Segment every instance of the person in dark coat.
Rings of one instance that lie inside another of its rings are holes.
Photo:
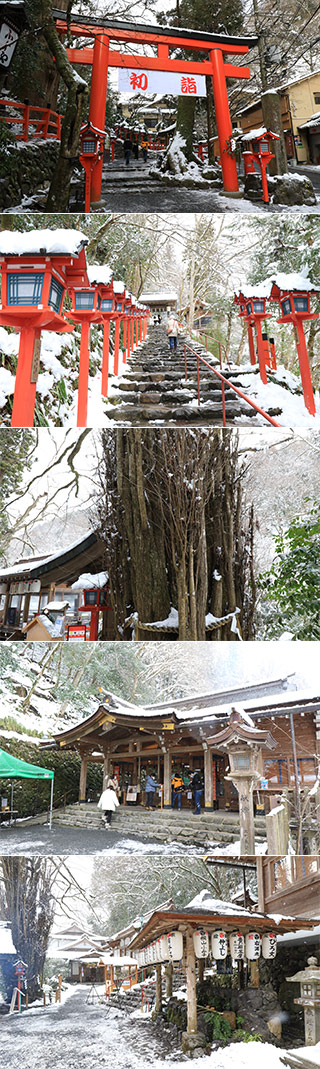
[[[146,808],[151,811],[154,807],[155,795],[156,789],[160,786],[157,782],[154,774],[148,774],[145,787],[146,793]]]
[[[133,144],[132,151],[134,159],[138,161],[139,155],[139,145],[137,141],[136,140]]]
[[[125,139],[124,142],[123,147],[126,166],[129,166],[132,150],[132,142],[130,134],[128,134]]]
[[[201,815],[201,796],[203,792],[203,783],[201,774],[200,769],[196,769],[193,775],[191,782],[191,788],[193,792],[195,805],[194,815]]]

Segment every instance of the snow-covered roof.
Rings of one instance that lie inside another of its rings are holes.
[[[299,130],[307,129],[314,126],[320,126],[320,112],[313,114],[307,121],[302,124],[301,123],[298,127]]]
[[[13,943],[12,939],[11,930],[6,925],[0,924],[0,955],[13,955],[16,953],[16,949]]]
[[[289,291],[297,291],[320,292],[320,287],[315,285],[310,278],[296,272],[288,273],[281,272],[277,274],[269,277],[259,283],[242,286],[236,295],[242,294],[245,298],[270,298],[273,285],[278,286],[280,290]]]
[[[156,291],[152,292],[142,293],[140,296],[140,300],[146,303],[149,303],[153,301],[169,302],[178,300],[177,294],[173,291]]]
[[[88,238],[80,231],[61,228],[53,229],[39,229],[21,233],[14,231],[4,231],[0,233],[0,255],[24,255],[28,254],[43,255],[52,255],[56,254],[73,256],[79,254],[82,248],[88,244]]]
[[[108,285],[112,280],[113,272],[110,266],[106,264],[102,265],[93,264],[87,267],[87,272],[90,284],[99,284]]]
[[[47,603],[43,611],[45,612],[50,611],[60,612],[63,611],[68,608],[70,602],[66,601],[52,601]]]
[[[242,135],[242,141],[249,141],[260,138],[264,136],[268,133],[271,134],[272,138],[276,139],[280,139],[278,134],[274,133],[266,128],[265,126],[259,126],[261,127],[251,129],[250,131]]]
[[[108,574],[105,570],[96,574],[84,573],[72,584],[72,590],[79,591],[97,589],[101,589],[108,583]]]

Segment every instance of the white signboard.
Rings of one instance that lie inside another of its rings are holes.
[[[7,68],[10,64],[19,36],[19,34],[16,29],[3,22],[0,28],[0,65]]]
[[[205,76],[186,74],[182,74],[175,72],[170,72],[134,70],[127,68],[120,68],[118,75],[118,88],[120,92],[129,92],[137,95],[145,93],[146,95],[156,93],[189,96],[206,96],[206,89]]]

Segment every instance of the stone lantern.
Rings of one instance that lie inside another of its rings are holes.
[[[312,1046],[320,1042],[320,968],[316,957],[309,957],[306,968],[298,972],[293,976],[286,978],[288,982],[300,982],[300,997],[294,999],[295,1004],[303,1006],[304,1010],[305,1042],[307,1046]]]
[[[254,722],[244,710],[239,708],[232,708],[227,727],[207,740],[215,749],[227,750],[230,766],[230,772],[226,779],[231,780],[237,789],[239,798],[240,832],[240,855],[253,855],[255,851],[253,796],[253,790],[263,773],[262,749],[273,750],[277,744],[269,731],[256,728]]]

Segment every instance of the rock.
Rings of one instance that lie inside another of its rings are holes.
[[[140,403],[143,404],[149,404],[153,405],[153,404],[157,405],[159,401],[159,393],[155,392],[149,392],[145,391],[147,392],[142,392],[140,396]]]
[[[191,1057],[201,1056],[204,1054],[205,1042],[206,1044],[205,1036],[201,1033],[197,1032],[197,1033],[190,1034],[187,1032],[182,1032],[181,1040],[183,1052]]]
[[[312,205],[316,204],[316,197],[311,180],[307,176],[290,174],[284,175],[278,175],[274,177],[268,177],[268,188],[274,204],[295,205],[300,205],[305,204]]]
[[[244,194],[245,198],[255,201],[262,200],[262,187],[261,176],[256,173],[251,173],[245,176],[244,190]]]
[[[223,1011],[221,1015],[227,1020],[230,1025],[231,1029],[234,1030],[236,1029],[236,1013],[233,1011]]]

